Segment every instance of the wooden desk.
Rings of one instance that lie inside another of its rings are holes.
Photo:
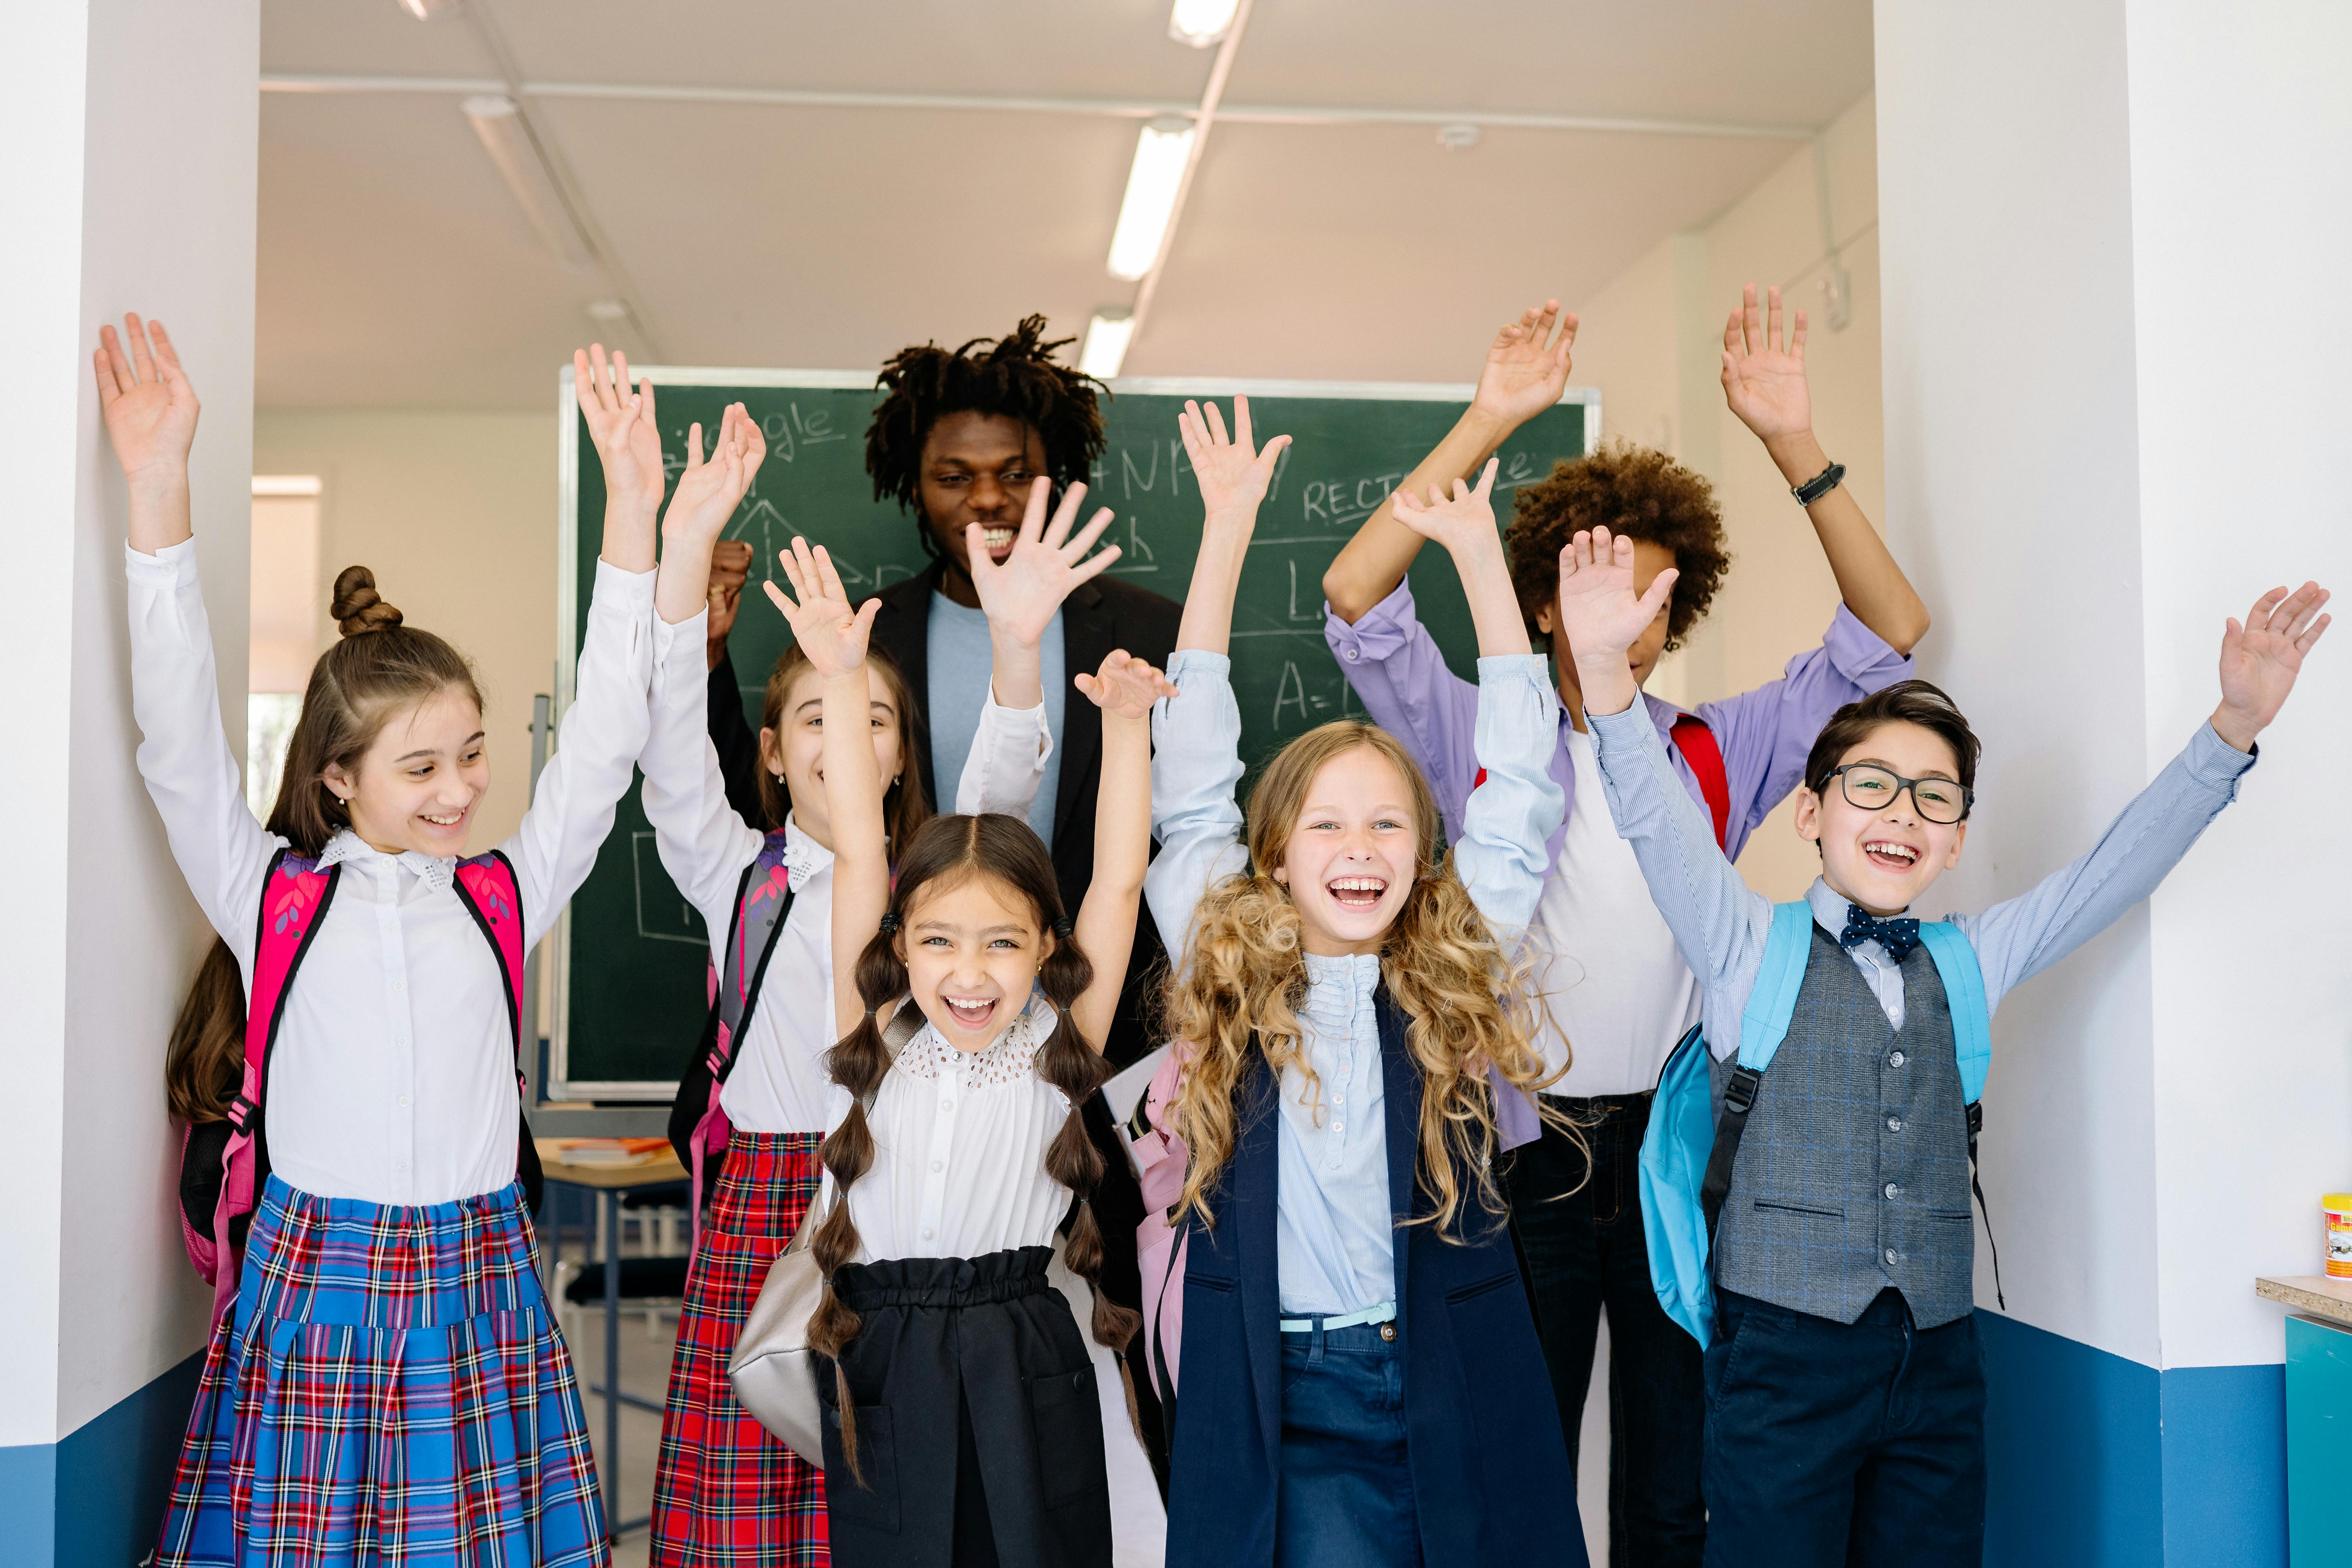
[[[2352,1279],[2338,1279],[2323,1276],[2296,1276],[2258,1279],[2255,1289],[2259,1296],[2282,1302],[2293,1310],[2345,1328],[2352,1328]]]
[[[604,1489],[608,1537],[616,1542],[623,1534],[646,1525],[650,1520],[622,1521],[619,1516],[619,1412],[623,1404],[663,1415],[663,1403],[624,1393],[619,1386],[619,1335],[620,1199],[630,1192],[672,1184],[688,1180],[688,1173],[672,1150],[665,1148],[646,1163],[623,1165],[572,1163],[562,1159],[561,1139],[536,1139],[544,1177],[552,1201],[555,1187],[572,1187],[592,1194],[604,1238],[604,1375],[602,1387],[590,1383],[586,1392],[604,1397],[605,1436],[600,1478]],[[551,1262],[560,1263],[561,1223],[551,1226],[555,1255]],[[547,1278],[552,1280],[556,1270],[551,1266]]]

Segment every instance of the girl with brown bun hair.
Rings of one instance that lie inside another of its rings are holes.
[[[828,1283],[809,1331],[811,1345],[831,1360],[818,1376],[825,1414],[826,1499],[832,1560],[845,1568],[909,1562],[1108,1565],[1114,1530],[1097,1370],[1065,1292],[1092,1286],[1102,1261],[1101,1232],[1087,1199],[1103,1171],[1077,1109],[1108,1074],[1100,1054],[1133,936],[1150,840],[1149,705],[1168,688],[1151,667],[1118,651],[1075,683],[1101,710],[1104,747],[1093,879],[1073,920],[1066,914],[1045,847],[1025,823],[1003,815],[936,816],[900,848],[894,876],[878,805],[874,750],[859,729],[868,700],[862,664],[876,603],[853,611],[828,555],[796,540],[783,564],[793,595],[770,589],[824,683],[824,781],[835,834],[834,945],[856,961],[835,965],[834,1076],[848,1104],[822,1148],[829,1192],[812,1248]],[[1133,1337],[1135,1314],[1091,1289],[1091,1338],[1115,1350]],[[884,1033],[900,1007],[915,1007],[925,1022],[894,1056]],[[1066,1286],[1051,1281],[1055,1235],[1068,1215]]]
[[[1584,1561],[1567,1456],[1492,1168],[1501,1149],[1533,1135],[1530,1092],[1549,1079],[1534,1047],[1518,945],[1540,889],[1546,837],[1560,820],[1562,793],[1547,770],[1559,701],[1517,612],[1488,501],[1495,469],[1424,506],[1400,491],[1395,510],[1410,528],[1445,545],[1460,567],[1479,642],[1477,751],[1486,773],[1449,855],[1430,787],[1392,736],[1347,720],[1297,736],[1264,768],[1244,819],[1233,795],[1243,773],[1227,647],[1240,569],[1285,437],[1255,449],[1246,400],[1236,398],[1231,439],[1217,410],[1188,405],[1180,425],[1207,514],[1171,678],[1181,689],[1155,717],[1154,827],[1161,846],[1147,889],[1162,931],[1180,933],[1166,1020],[1186,1063],[1171,1109],[1192,1160],[1174,1217],[1185,1229],[1180,1394],[1171,1453],[1168,1562],[1172,1567],[1407,1568]]]
[[[490,781],[479,689],[463,656],[387,604],[364,566],[339,574],[331,608],[342,636],[315,664],[268,826],[253,821],[224,734],[191,526],[187,469],[198,404],[162,328],[130,317],[124,343],[108,327],[94,361],[103,417],[129,487],[128,605],[139,765],[191,890],[227,951],[206,964],[181,1024],[171,1065],[173,1108],[194,1119],[221,1116],[231,1081],[237,1125],[266,1131],[263,1184],[237,1258],[216,1258],[236,1289],[215,1325],[155,1557],[163,1565],[337,1564],[361,1555],[572,1567],[609,1562],[605,1523],[572,1369],[537,1273],[537,1242],[525,1204],[512,972],[590,870],[645,739],[654,520],[650,510],[612,510],[562,749],[543,773],[520,831],[487,857],[464,858],[474,813]],[[256,983],[257,952],[293,918],[308,922],[298,965],[257,1017],[270,1042],[259,1080],[245,1073],[240,989]]]

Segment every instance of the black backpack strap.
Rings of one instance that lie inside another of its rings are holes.
[[[724,1060],[718,1063],[714,1073],[714,1093],[727,1082],[741,1053],[740,1048],[745,1027],[753,1015],[771,961],[792,912],[798,893],[794,882],[788,879],[782,904],[770,929],[746,990],[741,1012],[731,1032],[729,1047]],[[736,914],[730,924],[730,946],[740,922],[741,896],[739,892]]]
[[[1719,1113],[1714,1141],[1701,1191],[1701,1202],[1708,1236],[1712,1238],[1721,1207],[1727,1194],[1748,1114],[1753,1105],[1763,1072],[1743,1065],[1736,1067],[1727,1086],[1723,1106]]]
[[[1995,1274],[1997,1305],[2005,1311],[2005,1296],[2001,1289],[1997,1244],[1990,1225],[1989,1209],[1979,1174],[1978,1148],[1982,1121],[1981,1101],[1967,1106],[1967,1126],[1971,1192],[1984,1217],[1987,1239]]]

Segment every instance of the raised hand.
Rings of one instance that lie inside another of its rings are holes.
[[[1678,569],[1661,570],[1646,595],[1634,593],[1634,541],[1601,527],[1576,533],[1560,555],[1559,602],[1561,626],[1581,671],[1588,660],[1612,661],[1622,670],[1625,653],[1667,605]]]
[[[1229,438],[1223,418],[1213,401],[1204,407],[1189,400],[1179,415],[1180,430],[1210,526],[1253,527],[1255,511],[1270,488],[1279,455],[1292,441],[1287,435],[1270,437],[1262,450],[1255,447],[1247,397],[1234,398],[1234,426]]]
[[[655,388],[647,377],[632,391],[626,355],[616,352],[609,362],[601,342],[573,353],[574,383],[579,408],[602,461],[609,504],[632,509],[649,520],[659,507],[667,479],[656,415]]]
[[[1580,321],[1574,313],[1562,313],[1558,300],[1549,300],[1540,307],[1529,307],[1519,319],[1502,327],[1489,350],[1473,401],[1472,408],[1514,428],[1555,404],[1564,391],[1571,366],[1571,350]]]
[[[1780,287],[1769,288],[1768,310],[1759,316],[1756,285],[1744,286],[1742,307],[1728,315],[1724,339],[1721,379],[1730,409],[1756,436],[1768,442],[1804,435],[1811,430],[1809,390],[1804,361],[1807,313],[1801,308],[1794,310],[1793,328],[1783,342],[1783,311]]]
[[[1446,548],[1459,562],[1474,554],[1500,553],[1500,543],[1490,500],[1498,461],[1489,458],[1475,489],[1459,478],[1454,480],[1450,499],[1439,485],[1430,485],[1427,503],[1402,488],[1393,496],[1393,510],[1401,522],[1416,533]]]
[[[1162,672],[1142,658],[1129,655],[1124,649],[1115,649],[1106,657],[1097,674],[1080,673],[1075,677],[1075,685],[1108,716],[1134,720],[1146,719],[1154,701],[1179,694]]]
[[[714,668],[739,612],[740,598],[755,552],[749,540],[719,540],[714,542],[712,563],[705,595],[709,616],[707,636],[709,645],[709,665]]]
[[[2296,680],[2305,656],[2324,633],[2333,617],[2320,612],[2332,595],[2314,581],[2291,593],[2284,586],[2273,589],[2254,604],[2242,626],[2234,617],[2226,621],[2220,659],[2221,702],[2210,721],[2221,738],[2240,751],[2250,751],[2259,732],[2276,718]]]
[[[94,363],[102,417],[118,460],[133,489],[158,486],[185,488],[188,458],[200,412],[198,398],[183,371],[166,331],[159,321],[143,322],[136,313],[125,315],[128,356],[112,325],[103,326]]]
[[[1114,518],[1109,509],[1100,509],[1073,538],[1072,529],[1087,489],[1084,484],[1071,483],[1048,524],[1045,514],[1051,496],[1051,479],[1041,477],[1034,482],[1012,551],[1003,563],[994,562],[985,545],[981,523],[967,525],[971,581],[992,627],[1001,627],[1024,647],[1034,647],[1069,593],[1112,564],[1122,553],[1114,544],[1088,557],[1087,553]]]
[[[750,419],[741,403],[727,406],[707,462],[702,452],[702,428],[698,422],[689,427],[686,467],[680,476],[662,521],[664,541],[713,539],[726,526],[765,458],[765,444],[757,423]]]
[[[767,595],[787,619],[796,641],[822,678],[832,679],[856,671],[866,659],[871,624],[881,605],[877,598],[853,609],[838,574],[824,546],[812,548],[797,535],[789,549],[779,552],[780,563],[792,586],[790,596],[771,579],[763,584]]]

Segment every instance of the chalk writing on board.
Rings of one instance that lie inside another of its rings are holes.
[[[1289,595],[1288,617],[1293,621],[1310,621],[1319,625],[1323,618],[1320,609],[1320,598],[1317,584],[1310,584],[1307,608],[1302,612],[1299,603],[1299,592],[1297,563],[1295,558],[1287,563],[1289,573]]]
[[[1351,479],[1337,479],[1309,481],[1301,489],[1301,517],[1303,521],[1319,521],[1334,527],[1358,523],[1376,511],[1403,476],[1402,471]]]
[[[1283,673],[1277,686],[1269,721],[1277,730],[1281,729],[1285,707],[1296,705],[1301,724],[1307,721],[1308,710],[1304,683],[1296,662],[1286,660]]]
[[[709,939],[705,923],[697,910],[679,893],[660,865],[653,832],[637,830],[631,835],[636,932],[643,939],[707,946]]]

